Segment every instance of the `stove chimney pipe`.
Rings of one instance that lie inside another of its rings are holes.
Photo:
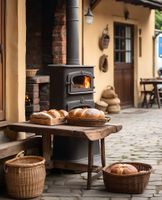
[[[79,21],[78,14],[79,8],[78,4],[78,0],[67,0],[66,3],[66,34],[67,40],[66,38],[67,45],[66,43],[67,61],[67,65],[79,65],[79,36],[78,27]]]

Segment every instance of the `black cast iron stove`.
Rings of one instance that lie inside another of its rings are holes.
[[[59,64],[53,64],[49,65],[50,73],[50,108],[60,109],[64,109],[68,111],[74,108],[82,107],[86,107],[93,108],[94,106],[93,94],[94,92],[94,66],[85,66],[79,64],[79,51],[78,24],[79,20],[78,15],[79,10],[78,7],[78,0],[66,0],[66,37],[67,51],[66,49],[67,55],[67,65]],[[59,137],[55,137],[54,144],[55,148],[54,155],[54,159],[61,160],[75,160],[75,161],[86,158],[88,153],[87,148],[88,150],[88,145],[87,141],[81,140],[82,139]],[[99,154],[99,145],[97,141],[94,146],[94,154]]]
[[[50,79],[50,88],[51,86],[50,93],[50,106],[51,108],[64,109],[68,111],[74,108],[81,107],[94,107],[93,95],[94,91],[94,82],[93,67],[91,66],[86,66],[64,65],[49,65],[51,74]]]

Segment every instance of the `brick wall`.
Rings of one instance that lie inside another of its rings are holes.
[[[55,13],[54,24],[52,36],[52,51],[53,63],[56,64],[66,64],[66,14],[65,3],[64,5],[61,9],[57,9]]]
[[[27,29],[26,48],[26,64],[27,68],[41,68],[42,66],[42,5],[40,2],[40,0],[28,0],[26,6],[27,12],[26,17]]]
[[[43,75],[48,75],[47,64],[66,64],[66,17],[65,0],[59,0],[56,5],[56,1],[50,0],[43,1],[37,0],[28,0],[26,10],[27,8],[27,40],[26,63],[26,68],[38,68],[40,69],[37,75],[41,75],[43,80]],[[28,117],[31,113],[49,109],[49,85],[48,81],[44,80],[41,82],[39,82],[39,77],[34,76],[31,80],[27,78],[26,90],[26,94],[30,101],[26,103],[26,116]]]

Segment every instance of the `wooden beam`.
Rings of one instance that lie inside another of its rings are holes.
[[[21,151],[23,150],[25,151],[29,149],[36,148],[40,149],[41,151],[42,145],[42,140],[41,136],[33,136],[35,137],[31,137],[21,141],[13,141],[7,142],[3,144],[0,144],[0,159],[1,159],[11,156],[15,155]]]
[[[136,5],[139,6],[137,5],[147,7],[151,9],[155,9],[162,10],[162,2],[157,1],[153,0],[155,1],[151,0],[153,1],[149,0],[138,0],[140,1],[132,0],[117,0],[115,1],[123,2]]]
[[[0,124],[0,128],[2,128],[2,129],[6,127],[7,127],[8,123],[7,121],[1,121]]]

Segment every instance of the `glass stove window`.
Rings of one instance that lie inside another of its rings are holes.
[[[91,86],[91,80],[90,76],[82,75],[78,76],[73,77],[72,84],[73,82],[73,87],[78,88],[90,88]]]

